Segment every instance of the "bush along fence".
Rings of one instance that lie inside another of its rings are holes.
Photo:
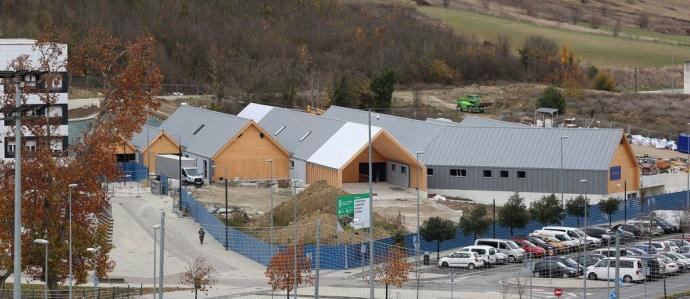
[[[195,220],[201,224],[205,231],[230,250],[234,251],[263,265],[268,265],[273,255],[283,249],[284,245],[274,246],[264,241],[231,227],[227,226],[188,193],[183,190],[182,205]],[[320,245],[321,269],[341,270],[355,268],[368,265],[369,261],[369,244],[366,240],[360,243],[341,245]],[[611,217],[612,222],[623,221],[627,214],[627,219],[631,219],[654,210],[685,210],[687,191],[672,193],[647,197],[643,200],[637,199],[627,199],[627,212],[626,214],[625,202],[621,202],[619,208]],[[474,235],[465,235],[461,229],[457,228],[455,239],[441,242],[439,247],[441,251],[450,250],[469,245],[474,244]],[[587,225],[609,224],[609,215],[602,213],[597,204],[593,204],[588,211]],[[479,236],[505,239],[511,238],[510,229],[501,227],[496,224],[494,236],[493,226]],[[525,228],[513,228],[513,236],[524,236],[544,226],[536,221],[530,221]],[[376,255],[387,252],[388,248],[396,243],[392,237],[376,240],[374,251]],[[403,236],[404,246],[408,255],[414,254],[414,245],[413,240],[415,233]],[[435,253],[437,248],[436,242],[428,242],[422,239],[420,243],[420,252],[426,252]],[[307,243],[304,247],[304,255],[311,256],[312,265],[315,260],[317,245]],[[577,223],[577,218],[573,216],[564,217],[563,225],[575,227]]]

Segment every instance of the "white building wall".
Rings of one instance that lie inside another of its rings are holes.
[[[690,94],[690,61],[686,61],[684,64],[684,94]]]

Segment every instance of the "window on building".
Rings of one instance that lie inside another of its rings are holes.
[[[299,140],[299,142],[303,142],[312,132],[313,131],[307,131]]]
[[[492,176],[492,171],[490,170],[483,170],[483,177],[487,178],[491,178]]]
[[[526,171],[517,171],[517,178],[520,179],[526,179]]]
[[[405,166],[401,166],[401,173],[407,173],[407,168]]]
[[[8,143],[7,146],[8,152],[14,153],[16,149],[15,143]]]
[[[63,149],[63,145],[62,140],[51,140],[51,149],[54,153],[58,153],[62,151]]]
[[[465,177],[467,176],[467,172],[466,169],[450,169],[450,176],[455,177]]]
[[[396,164],[391,164],[391,171],[396,171]]]
[[[290,160],[289,163],[289,167],[290,169],[294,169],[295,165],[295,164],[294,160]]]
[[[508,178],[509,176],[509,171],[505,170],[501,170],[500,173],[500,177],[503,178]]]
[[[276,136],[280,134],[286,127],[286,125],[284,125],[280,127],[274,134]]]
[[[264,137],[264,133],[260,133],[259,135],[262,140]]]
[[[27,150],[31,152],[35,152],[36,150],[36,144],[37,144],[35,140],[27,140],[25,144],[27,148]]]
[[[427,168],[427,175],[429,176],[433,176],[434,174],[434,169],[432,168]]]

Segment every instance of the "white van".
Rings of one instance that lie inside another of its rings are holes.
[[[509,262],[520,262],[524,259],[525,251],[518,245],[514,242],[510,240],[496,239],[478,239],[475,241],[475,245],[483,245],[490,246],[496,249],[500,252],[506,254],[508,257]]]
[[[485,265],[493,265],[497,264],[497,259],[496,254],[497,252],[495,248],[488,246],[467,246],[455,251],[459,253],[462,252],[475,252],[483,261]]]
[[[626,283],[631,283],[635,281],[642,281],[646,278],[644,273],[642,260],[636,258],[622,257],[620,258],[619,277]],[[616,262],[615,258],[604,258],[594,265],[587,268],[587,278],[591,280],[612,280],[615,276],[616,266]]]
[[[589,245],[599,247],[602,243],[600,238],[590,237],[583,231],[577,228],[572,227],[554,226],[546,226],[541,229],[543,230],[547,230],[564,232],[571,238],[581,241],[586,240],[588,246]]]

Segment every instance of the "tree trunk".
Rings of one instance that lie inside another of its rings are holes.
[[[8,272],[1,276],[0,277],[0,295],[1,297],[4,292],[6,281],[6,280],[12,273],[8,271]]]
[[[388,284],[385,284],[385,297],[386,299],[390,298],[388,296]]]
[[[290,299],[290,295],[289,297],[290,292],[288,288],[287,291],[287,299]]]
[[[437,240],[437,263],[440,259],[440,241]]]
[[[198,297],[198,289],[195,288],[195,299],[199,298]]]

